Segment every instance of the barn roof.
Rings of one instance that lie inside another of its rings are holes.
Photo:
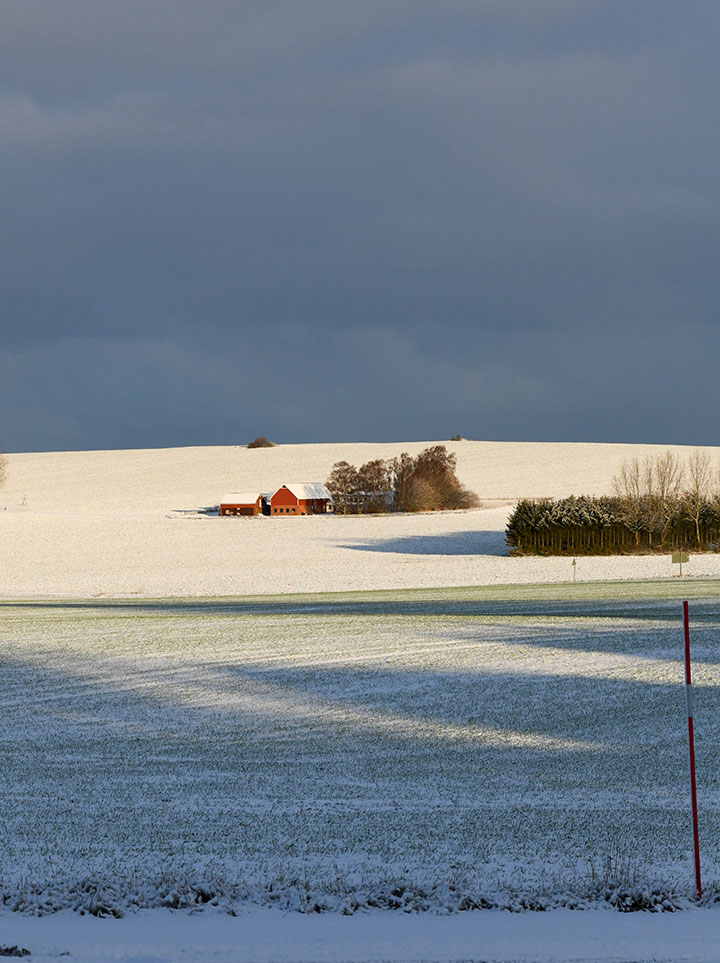
[[[289,490],[296,498],[305,500],[318,499],[332,499],[332,495],[323,483],[316,482],[310,483],[286,483],[283,487]]]
[[[255,504],[260,496],[260,492],[246,492],[244,493],[229,493],[223,496],[220,501],[220,504],[247,505]]]

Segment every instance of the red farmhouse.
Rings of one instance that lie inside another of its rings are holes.
[[[322,483],[291,483],[283,486],[273,493],[270,499],[270,514],[275,515],[300,515],[329,513],[333,511],[332,495]]]
[[[246,516],[263,514],[263,498],[261,494],[257,493],[231,493],[226,495],[221,499],[220,506],[220,515],[244,515]]]

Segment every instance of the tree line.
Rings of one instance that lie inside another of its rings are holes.
[[[720,470],[714,468],[706,451],[696,449],[684,463],[673,451],[642,461],[636,458],[625,462],[613,480],[613,494],[609,496],[571,496],[560,499],[526,499],[519,502],[508,520],[506,539],[513,553],[567,555],[648,553],[677,550],[720,551]]]
[[[335,511],[345,514],[357,514],[396,511],[411,512],[445,509],[461,509],[475,507],[480,503],[478,497],[461,484],[456,475],[456,457],[441,444],[426,449],[414,457],[405,452],[392,459],[374,459],[356,468],[345,461],[336,462],[325,485],[333,495]]]

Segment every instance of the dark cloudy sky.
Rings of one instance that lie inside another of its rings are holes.
[[[456,433],[478,439],[720,443],[720,396],[720,3],[713,0],[211,0],[4,0],[0,8],[0,188],[1,244],[0,444],[10,451],[245,443],[261,433],[279,442],[441,439]]]

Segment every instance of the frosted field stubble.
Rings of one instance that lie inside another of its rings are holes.
[[[518,598],[501,600],[489,589],[243,600],[5,604],[2,619],[3,716],[3,894],[7,905],[37,912],[72,906],[96,912],[123,912],[132,905],[184,905],[207,901],[233,908],[249,900],[289,907],[351,910],[366,904],[441,909],[486,902],[577,901],[598,896],[593,887],[612,859],[645,883],[692,894],[679,604],[675,599],[611,599],[611,586],[584,587],[568,600],[558,587],[518,590]],[[717,879],[720,670],[716,640],[720,617],[720,600],[692,603],[702,838],[706,878]],[[681,587],[645,585],[636,594],[670,594]],[[717,583],[706,584],[706,595],[718,593]]]

